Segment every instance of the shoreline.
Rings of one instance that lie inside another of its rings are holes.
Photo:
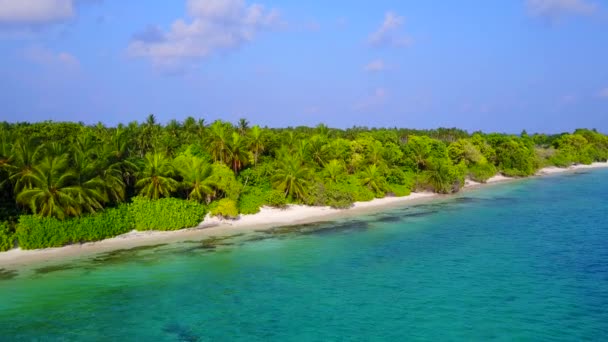
[[[199,239],[224,237],[278,227],[334,220],[372,213],[389,209],[401,207],[407,204],[416,204],[442,198],[448,198],[453,195],[445,195],[428,192],[413,192],[409,195],[401,197],[387,197],[366,202],[355,202],[351,208],[345,209],[335,209],[328,207],[316,207],[301,205],[289,205],[287,209],[281,209],[262,207],[258,214],[242,215],[238,220],[230,221],[207,217],[199,226],[195,227],[172,231],[134,231],[104,240],[51,248],[31,250],[14,249],[0,253],[0,270],[6,268],[15,269],[33,264],[78,258],[84,256],[92,256],[102,253],[144,246],[182,242]],[[604,168],[608,167],[608,162],[585,165],[576,165],[566,168],[546,167],[539,170],[534,177],[545,176],[588,169]],[[466,190],[478,188],[488,185],[524,179],[509,177],[498,174],[489,179],[486,183],[479,183],[467,179],[462,190]]]

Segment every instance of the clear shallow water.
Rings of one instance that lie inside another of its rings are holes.
[[[608,329],[608,169],[536,179],[471,191],[446,201],[400,209],[344,221],[283,229],[228,240],[185,243],[109,253],[100,257],[19,274],[0,270],[0,340],[96,340],[183,341],[232,340],[252,341],[405,340],[573,340],[606,340]]]

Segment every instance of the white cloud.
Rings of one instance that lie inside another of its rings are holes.
[[[603,89],[602,89],[598,92],[598,96],[602,98],[608,99],[608,87],[607,87]]]
[[[0,0],[0,23],[5,24],[42,24],[65,20],[74,16],[74,2],[71,0]]]
[[[149,58],[156,66],[172,68],[179,67],[182,63],[206,57],[216,52],[233,49],[253,40],[258,31],[278,26],[280,18],[279,12],[275,9],[266,10],[264,6],[257,4],[248,5],[242,0],[188,0],[186,8],[189,19],[177,19],[167,31],[154,26],[150,27],[139,33],[134,35],[127,49],[129,56]]]
[[[61,63],[67,66],[75,67],[79,67],[80,63],[78,59],[73,55],[66,52],[61,52],[57,54],[57,60]]]
[[[372,72],[378,72],[386,70],[387,68],[383,60],[379,59],[375,59],[377,60],[373,60],[367,64],[364,68],[365,71]]]
[[[373,46],[386,46],[401,47],[410,45],[413,41],[409,36],[399,32],[404,22],[404,18],[393,12],[388,11],[385,15],[384,21],[377,30],[370,34],[368,38],[368,43]]]
[[[65,52],[55,52],[46,48],[40,47],[30,47],[24,51],[24,57],[29,60],[35,63],[39,64],[53,67],[60,66],[73,69],[77,69],[80,68],[80,63],[78,59],[73,55],[69,53]]]
[[[80,6],[90,4],[99,4],[104,0],[0,0],[0,39],[5,38],[16,38],[18,39],[30,37],[31,33],[37,32],[39,28],[68,21],[76,17]]]
[[[357,110],[366,110],[383,105],[385,103],[388,96],[387,92],[383,87],[379,87],[374,89],[373,93],[362,99],[356,103],[355,102],[354,109]]]
[[[529,13],[534,16],[545,17],[555,19],[565,15],[591,15],[595,13],[598,8],[596,4],[586,0],[526,0]]]
[[[316,32],[320,31],[321,27],[320,23],[316,21],[313,20],[305,24],[305,28],[307,31]]]

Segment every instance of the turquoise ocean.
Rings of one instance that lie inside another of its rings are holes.
[[[485,340],[550,341],[608,340],[608,170],[592,170],[500,184],[471,190],[449,198],[331,222],[281,228],[220,240],[196,241],[123,250],[25,270],[10,270],[0,266],[0,341],[364,341],[381,340],[404,341]]]

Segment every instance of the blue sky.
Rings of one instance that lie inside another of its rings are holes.
[[[335,127],[350,127],[354,125],[424,128],[453,127],[475,130],[510,132],[529,131],[560,132],[588,126],[608,133],[608,4],[592,0],[430,1],[368,1],[184,0],[0,0],[0,104],[0,120],[13,121],[65,120],[112,124],[143,119],[152,112],[161,122],[190,116],[231,121],[244,117],[263,126],[315,125],[322,122]]]

